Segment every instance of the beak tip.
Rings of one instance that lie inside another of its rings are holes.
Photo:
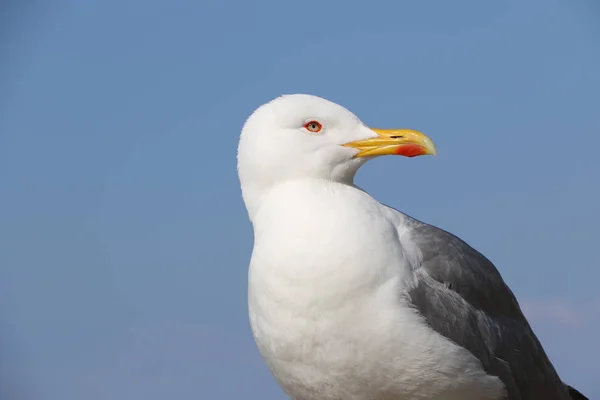
[[[424,139],[425,145],[426,149],[427,148],[430,155],[436,156],[438,155],[436,146],[430,138],[426,137],[425,141]]]

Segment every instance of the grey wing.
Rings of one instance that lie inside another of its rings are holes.
[[[486,372],[500,378],[506,385],[509,400],[556,400],[571,399],[567,387],[561,380],[523,314],[515,297],[491,261],[457,237],[436,227],[411,219],[411,236],[423,254],[422,264],[417,271],[418,284],[409,294],[411,302],[426,319],[431,328],[468,350],[480,360]]]

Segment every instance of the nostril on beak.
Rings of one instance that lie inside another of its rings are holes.
[[[391,139],[397,139],[404,138],[404,136],[400,135],[398,136],[390,136]]]

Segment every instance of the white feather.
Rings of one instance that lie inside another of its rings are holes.
[[[254,228],[255,242],[249,272],[249,310],[252,330],[261,353],[272,372],[287,394],[296,400],[389,400],[412,399],[469,400],[500,399],[504,394],[504,386],[498,378],[487,375],[479,362],[471,353],[430,329],[421,316],[409,304],[405,293],[415,282],[414,271],[420,261],[420,253],[412,243],[409,232],[403,224],[404,216],[383,206],[365,192],[354,186],[353,177],[362,162],[352,158],[355,151],[338,145],[353,140],[370,137],[374,134],[348,110],[320,98],[302,95],[282,97],[260,108],[245,125],[239,147],[239,171],[243,194]],[[317,137],[301,130],[302,122],[312,118],[324,121],[325,132]]]

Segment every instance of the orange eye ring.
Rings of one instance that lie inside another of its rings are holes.
[[[317,121],[313,121],[315,120],[307,122],[304,126],[304,128],[310,132],[317,133],[321,131],[322,129],[322,124]]]

